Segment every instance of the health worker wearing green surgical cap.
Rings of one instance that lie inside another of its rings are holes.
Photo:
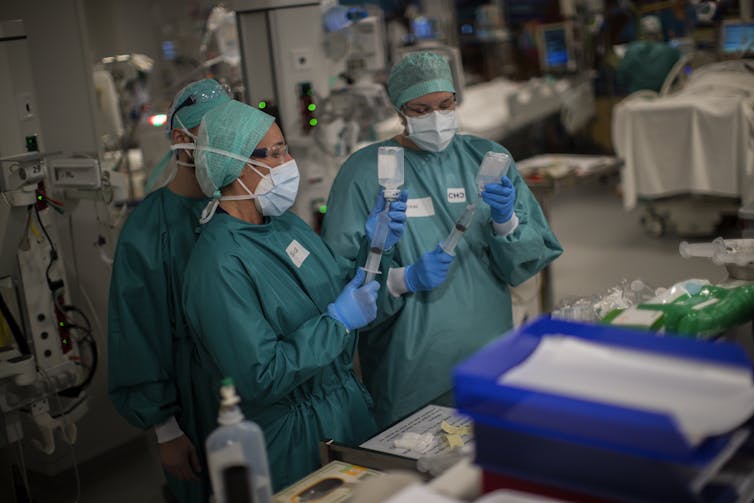
[[[400,146],[405,149],[404,188],[408,193],[407,230],[393,250],[387,280],[390,301],[386,307],[385,320],[361,332],[359,354],[364,381],[374,399],[377,423],[382,429],[450,390],[452,367],[513,326],[510,288],[531,278],[562,253],[561,246],[551,230],[540,207],[513,164],[499,182],[486,185],[473,220],[451,257],[438,245],[448,234],[468,204],[477,200],[476,176],[481,162],[488,151],[509,153],[500,144],[475,136],[456,134],[455,91],[449,66],[444,58],[431,52],[411,53],[393,67],[387,82],[388,94],[406,129],[394,138],[358,150],[347,159],[336,177],[328,200],[322,235],[336,252],[352,258],[356,257],[365,238],[362,224],[380,187],[377,178],[377,151],[380,146]]]
[[[377,317],[377,281],[362,285],[365,274],[354,261],[337,256],[306,223],[289,211],[296,197],[300,176],[296,162],[288,152],[284,137],[271,115],[233,100],[207,113],[200,126],[195,154],[197,177],[205,194],[213,198],[201,217],[204,225],[189,262],[184,283],[184,310],[197,346],[193,361],[194,393],[199,403],[196,413],[202,439],[217,427],[221,379],[231,376],[241,399],[243,413],[263,428],[275,491],[299,480],[320,466],[319,442],[328,439],[355,446],[376,433],[371,398],[354,373],[353,362],[359,330]],[[390,233],[385,246],[393,247],[405,228],[405,202],[400,200],[390,204]]]
[[[120,414],[136,427],[155,430],[161,459],[171,493],[181,502],[206,501],[210,486],[202,483],[200,458],[203,451],[194,431],[194,413],[190,385],[191,372],[189,359],[194,346],[185,325],[181,301],[183,273],[196,238],[197,220],[207,201],[195,177],[191,150],[200,121],[206,112],[231,99],[224,87],[215,80],[206,79],[189,84],[176,95],[168,115],[167,131],[172,143],[171,152],[154,171],[162,171],[172,151],[176,151],[175,174],[167,185],[149,194],[133,211],[124,225],[119,237],[111,277],[109,298],[108,385],[110,399]]]
[[[679,51],[662,40],[662,25],[658,16],[650,15],[642,18],[641,23],[641,39],[628,44],[625,53],[619,63],[617,74],[617,82],[626,89],[629,94],[642,90],[649,90],[660,92],[667,76],[681,56]]]

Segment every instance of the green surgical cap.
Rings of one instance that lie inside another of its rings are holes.
[[[173,128],[182,128],[191,129],[199,125],[204,115],[215,106],[231,100],[228,90],[215,80],[209,78],[187,84],[175,97],[168,111],[166,127],[166,133],[169,138]],[[152,170],[145,186],[145,192],[151,192],[158,180],[162,179],[172,153],[169,150]]]
[[[168,114],[167,130],[168,136],[174,128],[182,128],[191,129],[199,125],[204,115],[210,110],[216,106],[231,100],[228,90],[216,80],[210,79],[204,79],[189,84],[182,89],[175,97]]]
[[[430,52],[414,52],[409,54],[392,68],[387,84],[388,94],[394,106],[399,109],[407,102],[429,93],[436,92],[448,92],[455,93],[451,71],[447,61],[440,55]]]
[[[217,152],[218,150],[245,159],[249,158],[256,147],[269,130],[274,121],[273,117],[255,108],[235,100],[231,100],[218,106],[207,112],[201,122],[197,136],[195,155],[195,172],[199,185],[206,196],[216,198],[220,198],[220,189],[236,180],[242,172],[245,162],[241,160]]]

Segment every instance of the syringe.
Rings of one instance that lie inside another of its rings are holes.
[[[480,194],[484,190],[484,186],[489,183],[499,183],[502,177],[507,174],[512,158],[506,153],[489,151],[485,154],[476,178],[477,187]],[[454,226],[446,239],[440,243],[441,248],[450,255],[454,255],[454,250],[460,240],[473,219],[477,206],[478,199],[471,204],[467,204],[461,217],[455,222]]]
[[[453,228],[446,239],[440,243],[441,248],[450,255],[454,255],[454,250],[466,230],[471,223],[477,207],[476,200],[475,202],[466,206],[460,218],[456,222]]]
[[[370,251],[364,269],[366,273],[365,284],[372,280],[379,271],[379,266],[389,231],[390,216],[389,218],[390,203],[398,198],[400,194],[399,187],[403,184],[404,176],[404,164],[403,149],[399,147],[378,147],[378,180],[383,189],[383,194],[385,201],[385,207],[379,214],[370,246]]]
[[[375,275],[379,272],[379,266],[383,252],[389,229],[389,202],[386,202],[387,209],[379,214],[373,238],[370,244],[370,249],[364,269],[367,272],[365,282],[366,283],[374,279]]]

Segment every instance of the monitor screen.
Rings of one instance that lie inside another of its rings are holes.
[[[721,51],[725,54],[734,54],[743,50],[750,44],[749,48],[754,50],[754,22],[732,21],[728,20],[723,22],[720,35],[721,41]]]
[[[552,70],[564,69],[568,68],[570,61],[570,48],[568,31],[565,23],[555,23],[540,26],[539,48],[540,52],[540,61],[543,71]]]
[[[437,39],[437,34],[435,30],[434,22],[429,18],[422,16],[418,16],[412,20],[411,27],[414,37],[418,40],[433,40]]]

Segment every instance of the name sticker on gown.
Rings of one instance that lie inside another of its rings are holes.
[[[406,213],[407,217],[426,217],[436,215],[431,197],[424,197],[426,198],[408,199]]]
[[[291,260],[297,268],[300,268],[302,264],[311,253],[303,247],[298,241],[292,240],[286,249],[286,252]]]
[[[447,188],[447,201],[450,203],[466,203],[466,197],[465,188],[461,187],[462,188]]]

